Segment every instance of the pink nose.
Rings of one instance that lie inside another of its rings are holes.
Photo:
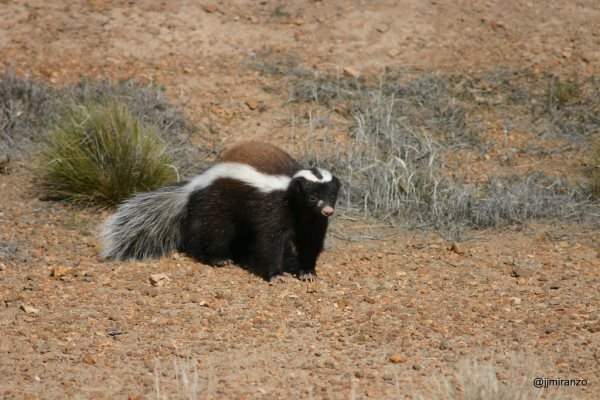
[[[327,206],[323,208],[322,211],[321,211],[324,216],[328,217],[334,214],[334,208],[330,206]]]

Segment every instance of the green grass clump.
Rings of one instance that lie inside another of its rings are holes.
[[[42,152],[39,172],[43,187],[48,197],[101,205],[113,205],[125,199],[135,192],[151,190],[177,179],[177,171],[172,165],[172,160],[166,145],[153,127],[144,124],[134,117],[124,105],[114,102],[71,105],[58,119],[55,129],[48,136],[46,148]]]

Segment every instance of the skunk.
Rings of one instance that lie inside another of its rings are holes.
[[[340,186],[339,180],[325,169],[298,169],[295,165],[281,174],[267,174],[243,162],[220,162],[187,182],[136,195],[120,205],[116,212],[101,226],[102,258],[120,260],[156,257],[178,250],[204,263],[218,265],[228,260],[243,264],[267,280],[283,272],[286,247],[293,242],[301,276],[315,274],[316,261],[322,249],[329,218],[333,213]]]

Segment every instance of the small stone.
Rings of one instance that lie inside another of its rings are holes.
[[[6,270],[6,265],[2,263],[0,263],[0,271],[2,271]]]
[[[396,364],[403,363],[407,361],[407,359],[403,356],[399,354],[395,354],[391,356],[390,355],[389,360],[390,362]]]
[[[35,343],[34,348],[35,350],[41,354],[44,354],[50,352],[50,346],[47,341],[41,340],[39,340]]]
[[[569,364],[565,362],[560,363],[556,364],[556,367],[560,370],[568,370],[569,368]]]
[[[358,78],[360,75],[360,73],[355,68],[349,67],[345,67],[343,70],[343,74],[348,77],[354,78]]]
[[[68,274],[72,271],[72,267],[60,266],[56,266],[51,269],[51,271],[50,276],[56,278],[60,278]]]
[[[168,276],[166,274],[162,273],[157,273],[159,274],[152,274],[149,279],[150,282],[153,286],[158,287],[165,285],[170,280]]]
[[[600,332],[600,321],[588,321],[584,324],[584,328],[591,333],[596,333]]]
[[[152,297],[156,297],[158,294],[158,290],[152,287],[149,287],[145,289],[141,292],[146,296]]]
[[[388,51],[387,54],[390,58],[394,58],[398,56],[400,53],[401,52],[397,49],[392,49]]]
[[[375,26],[376,31],[380,33],[384,33],[388,31],[390,29],[390,25],[386,23],[380,23]]]
[[[510,299],[512,303],[516,305],[520,305],[522,301],[522,299],[517,297],[511,297]]]
[[[209,13],[213,13],[219,10],[216,4],[210,3],[202,6],[205,12]]]
[[[143,361],[144,367],[149,371],[154,371],[156,364],[155,360],[149,358],[145,358]]]
[[[513,260],[512,263],[511,276],[518,278],[521,277],[529,277],[535,273],[540,267],[540,263],[534,260]]]
[[[506,28],[504,24],[500,22],[496,21],[490,21],[489,23],[491,27],[494,31],[503,30],[507,29]]]
[[[550,325],[544,329],[544,333],[547,334],[551,334],[555,332],[557,327]]]
[[[449,349],[449,345],[447,341],[443,340],[444,341],[441,341],[438,347],[441,350],[445,350]]]
[[[35,315],[39,314],[40,310],[32,306],[24,304],[22,304],[20,308],[26,313],[31,315]]]
[[[376,303],[376,299],[375,299],[371,297],[366,297],[365,296],[364,301],[370,304],[374,304]]]
[[[457,243],[453,242],[450,247],[449,250],[459,255],[463,255],[464,253],[464,251],[461,246],[460,247]]]
[[[86,354],[82,359],[83,362],[89,365],[95,365],[97,361],[96,362],[96,358],[92,355],[90,354]]]
[[[246,106],[251,110],[254,110],[258,108],[259,104],[260,103],[256,100],[252,99],[245,101]]]
[[[360,378],[359,379],[364,377],[364,373],[361,371],[356,371],[354,375],[356,378]]]
[[[394,375],[393,375],[390,373],[384,373],[383,376],[383,380],[387,382],[392,382],[394,379]]]
[[[412,367],[412,369],[416,371],[420,371],[422,368],[423,367],[419,364],[414,364]]]
[[[600,51],[596,51],[598,52],[585,53],[587,54],[582,55],[582,60],[586,63],[591,63],[595,62],[600,61]]]

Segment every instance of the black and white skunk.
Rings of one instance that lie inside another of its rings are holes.
[[[120,260],[156,257],[178,250],[210,265],[218,265],[229,260],[245,265],[267,280],[283,272],[287,246],[293,243],[301,276],[314,274],[317,259],[322,249],[329,218],[333,213],[340,185],[340,181],[328,171],[316,168],[291,171],[276,175],[262,172],[250,165],[238,162],[220,162],[186,183],[136,195],[122,204],[103,226],[101,234],[103,258]]]

